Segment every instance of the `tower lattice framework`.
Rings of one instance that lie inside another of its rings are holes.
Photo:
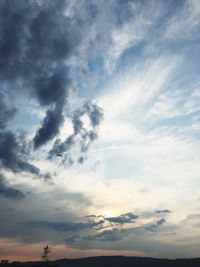
[[[42,260],[44,263],[48,263],[50,260],[50,256],[51,250],[49,246],[48,245],[44,247],[44,251],[42,255]]]

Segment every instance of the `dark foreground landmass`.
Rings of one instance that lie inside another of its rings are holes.
[[[13,266],[20,267],[72,267],[200,267],[200,258],[188,259],[173,259],[175,260],[167,259],[148,258],[138,257],[113,256],[103,256],[99,257],[93,257],[78,259],[62,259],[53,261],[47,265],[40,262],[31,262],[19,263],[7,264],[5,265],[1,264],[0,267],[9,267]]]

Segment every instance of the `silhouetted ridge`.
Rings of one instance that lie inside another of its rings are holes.
[[[200,267],[200,258],[192,259],[175,259],[177,260],[164,259],[145,257],[137,257],[115,256],[100,256],[98,257],[93,257],[78,259],[63,259],[55,261],[55,263],[61,267],[169,267]]]
[[[174,259],[176,260],[169,259],[165,259],[142,257],[137,257],[115,256],[100,256],[98,257],[93,257],[78,259],[62,259],[53,261],[47,264],[40,262],[27,262],[19,263],[1,264],[0,267],[9,267],[13,266],[18,267],[55,267],[200,267],[200,258],[188,259]]]
[[[200,267],[200,258],[186,259],[174,259],[176,260],[169,259],[165,259],[145,257],[136,257],[116,256],[100,256],[96,257],[92,257],[77,259],[62,259],[53,261],[47,265],[40,262],[30,262],[18,263],[17,266],[27,267],[31,266],[32,267],[47,267],[45,266],[54,267]],[[11,264],[3,265],[2,263],[1,267],[10,267],[16,264]]]

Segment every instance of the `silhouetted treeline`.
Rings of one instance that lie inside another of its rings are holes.
[[[135,257],[113,256],[103,256],[99,257],[94,257],[78,259],[64,259],[53,261],[47,265],[40,262],[31,262],[12,264],[1,264],[0,267],[9,267],[13,266],[28,267],[48,267],[46,266],[53,267],[200,267],[200,258],[190,259],[174,259],[176,260],[166,259],[149,258]]]

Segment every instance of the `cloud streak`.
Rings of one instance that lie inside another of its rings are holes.
[[[24,198],[25,198],[25,194],[21,191],[17,189],[11,187],[7,185],[4,177],[0,173],[0,195],[7,198],[13,199],[20,200]]]
[[[111,222],[109,223],[113,223],[122,224],[122,225],[128,223],[134,223],[136,219],[138,219],[139,216],[132,213],[127,213],[120,215],[121,216],[113,217],[105,218],[105,220]]]

